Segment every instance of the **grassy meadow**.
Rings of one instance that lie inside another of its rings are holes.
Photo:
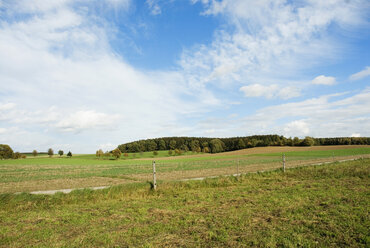
[[[286,155],[286,168],[325,162],[363,157],[370,157],[370,146],[340,146],[338,147],[287,148],[281,147],[268,147],[248,149],[239,151],[216,154],[203,154],[191,153],[181,156],[168,156],[168,151],[162,151],[152,159],[153,153],[136,154],[134,159],[132,154],[127,158],[113,160],[105,158],[100,159],[93,155],[89,154],[75,155],[71,158],[55,156],[51,158],[45,156],[32,158],[13,160],[0,160],[0,193],[30,192],[40,190],[47,190],[104,186],[135,183],[144,183],[152,180],[152,160],[156,160],[157,177],[160,182],[193,178],[235,174],[271,170],[282,167],[282,153]]]
[[[0,247],[234,247],[369,247],[370,243],[369,230],[370,226],[369,213],[370,200],[369,159],[360,159],[352,161],[294,168],[288,170],[284,173],[280,170],[267,172],[194,181],[161,182],[157,191],[151,191],[148,183],[131,183],[97,191],[87,190],[80,190],[67,194],[59,193],[55,195],[0,194]]]

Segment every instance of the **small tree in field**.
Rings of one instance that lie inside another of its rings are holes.
[[[173,153],[173,150],[169,150],[168,153],[171,157]]]
[[[128,158],[129,154],[128,153],[124,153],[124,157],[127,158]]]
[[[71,158],[72,156],[72,154],[70,150],[67,155],[67,157]]]
[[[15,152],[13,155],[13,159],[17,159],[21,158],[21,154],[19,152]]]
[[[157,151],[153,151],[153,155],[156,156],[158,155],[158,152]]]
[[[58,153],[60,156],[60,157],[65,153],[61,150],[59,150]]]
[[[37,150],[33,150],[32,155],[33,153],[33,155],[35,158],[38,154]]]
[[[121,151],[117,148],[112,151],[112,155],[117,159],[120,158],[121,154]]]
[[[49,157],[52,157],[54,154],[54,152],[52,148],[50,148],[49,147],[48,152]]]
[[[100,150],[96,151],[96,156],[100,158],[101,157],[105,154],[104,153],[102,149],[98,149]]]

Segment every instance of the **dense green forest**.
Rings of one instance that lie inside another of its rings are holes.
[[[128,152],[142,152],[160,150],[176,150],[200,152],[205,152],[216,153],[226,151],[232,151],[247,148],[267,146],[301,146],[324,145],[370,145],[370,137],[349,137],[327,138],[317,138],[307,137],[303,139],[299,139],[298,137],[291,138],[287,138],[283,136],[275,135],[256,135],[252,136],[243,137],[221,138],[189,137],[167,137],[152,139],[141,140],[119,145],[118,147],[123,153]]]

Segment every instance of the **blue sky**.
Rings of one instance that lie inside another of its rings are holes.
[[[140,139],[168,136],[199,136],[216,137],[245,136],[257,134],[277,134],[294,137],[370,136],[370,14],[369,1],[319,0],[295,1],[273,0],[174,0],[170,1],[152,0],[143,1],[125,0],[92,0],[16,1],[0,0],[0,143],[7,143],[17,151],[46,151],[49,147],[77,153],[92,153],[98,149],[109,150],[122,143]]]

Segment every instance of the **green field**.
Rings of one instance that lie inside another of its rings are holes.
[[[262,148],[262,153],[254,154],[244,154],[248,149],[239,153],[205,154],[192,154],[184,156],[174,156],[168,159],[168,151],[161,151],[158,157],[151,159],[149,153],[144,153],[142,158],[113,160],[107,159],[98,159],[93,155],[76,155],[71,158],[55,156],[53,158],[41,157],[13,160],[0,160],[0,193],[21,192],[27,192],[39,190],[47,190],[124,184],[136,182],[146,182],[152,180],[152,160],[156,159],[157,177],[159,181],[169,181],[190,178],[204,177],[261,171],[282,168],[282,153],[266,153],[270,148]],[[364,157],[370,156],[370,147],[346,147],[345,149],[327,150],[297,151],[285,151],[287,168],[323,162]]]
[[[162,182],[157,191],[152,191],[147,183],[138,183],[122,185],[99,191],[83,190],[73,192],[69,194],[58,194],[51,196],[23,194],[0,194],[0,247],[156,247],[240,247],[244,246],[275,247],[369,247],[370,243],[369,230],[370,226],[369,213],[370,200],[369,159],[361,159],[354,161],[289,169],[283,174],[281,170],[233,177],[224,177],[199,181],[175,182]]]

